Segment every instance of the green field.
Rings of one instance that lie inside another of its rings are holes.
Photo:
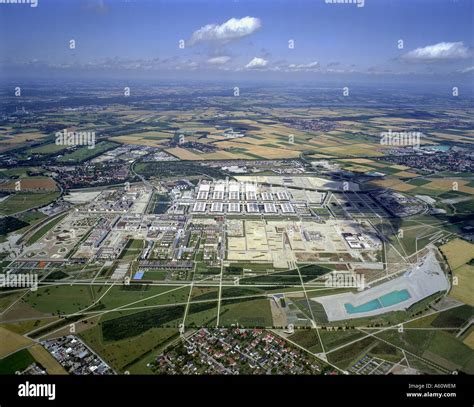
[[[23,349],[15,353],[0,360],[0,374],[5,375],[12,375],[19,371],[26,369],[30,365],[36,361],[27,349]]]
[[[289,336],[289,339],[304,348],[313,353],[318,353],[322,351],[321,343],[319,341],[317,333],[315,329],[300,329],[295,331],[295,333]]]
[[[184,315],[185,307],[183,304],[178,306],[168,306],[142,311],[108,320],[101,323],[102,327],[102,334],[105,341],[115,341],[134,337],[143,333],[153,328],[163,328],[178,327],[178,321],[181,322]]]
[[[38,154],[45,155],[50,154],[57,153],[64,150],[68,148],[69,147],[61,145],[57,145],[54,143],[47,143],[49,144],[44,144],[40,146],[31,148],[26,151],[25,156],[30,156],[34,154]]]
[[[469,374],[473,374],[474,362],[474,352],[470,348],[450,334],[442,331],[426,330],[422,331],[412,330],[401,333],[392,330],[378,334],[379,337],[414,354],[427,360],[431,361],[449,371],[457,370],[461,370]]]
[[[59,158],[58,161],[64,163],[81,163],[85,161],[95,157],[107,151],[119,146],[119,144],[114,143],[106,141],[108,142],[100,142],[96,144],[94,148],[90,148],[87,146],[78,148],[74,152],[68,153]]]
[[[257,299],[255,300],[222,300],[221,305],[219,326],[230,326],[238,324],[239,326],[251,328],[256,327],[273,327],[273,322],[269,300],[267,299]]]
[[[335,351],[328,354],[328,360],[342,369],[346,369],[354,364],[373,348],[379,343],[378,341],[373,338],[369,337],[358,341],[351,345]]]
[[[189,295],[189,287],[185,286],[181,287],[171,286],[151,286],[130,284],[129,286],[118,286],[112,287],[100,301],[104,310],[114,309],[118,307],[146,307],[160,305],[186,303]],[[118,316],[118,312],[107,313],[106,318],[114,318]],[[100,294],[104,294],[105,290]]]
[[[123,259],[128,260],[133,259],[139,256],[139,255],[144,248],[145,246],[145,241],[141,240],[133,240],[133,239],[128,241],[125,247],[122,251],[120,255],[120,259]]]
[[[52,229],[61,221],[68,215],[66,213],[55,218],[48,222],[47,222],[40,228],[28,239],[27,244],[30,245],[34,243],[42,237],[50,230]]]
[[[81,310],[91,305],[96,297],[96,293],[101,287],[59,285],[54,286],[41,287],[35,292],[30,292],[22,299],[34,308],[44,313],[61,314],[70,314]]]
[[[95,326],[85,331],[80,334],[81,338],[90,346],[108,363],[115,369],[120,372],[128,370],[132,373],[141,374],[149,373],[146,365],[153,357],[153,355],[160,351],[167,342],[178,336],[178,331],[174,328],[154,328],[130,338],[117,341],[103,341],[102,332],[100,326]],[[145,363],[144,358],[148,360]]]
[[[218,304],[217,301],[210,301],[210,302],[190,304],[186,318],[185,323],[186,328],[193,327],[215,327],[217,319],[217,308]]]
[[[21,192],[10,196],[10,197],[0,203],[0,215],[9,215],[29,210],[30,209],[44,206],[54,201],[61,195],[57,192],[45,193],[37,193]]]

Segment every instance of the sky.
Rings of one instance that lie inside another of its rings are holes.
[[[343,78],[382,78],[396,81],[407,77],[417,81],[462,80],[472,83],[474,76],[473,48],[474,40],[473,16],[474,0],[162,0],[22,0],[32,4],[1,4],[16,0],[0,0],[0,73],[6,77],[18,75],[28,77],[47,75],[81,78],[108,76],[113,77],[196,79],[262,79],[293,80]]]

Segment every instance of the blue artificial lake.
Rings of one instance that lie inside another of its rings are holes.
[[[375,299],[366,303],[362,304],[358,306],[354,306],[349,303],[344,304],[346,311],[350,314],[361,313],[373,311],[382,308],[387,307],[403,302],[411,298],[409,292],[405,289],[397,291],[396,290]]]

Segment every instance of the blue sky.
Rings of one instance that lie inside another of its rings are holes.
[[[353,0],[363,2],[363,7],[353,4],[329,4],[324,0],[255,0],[251,1],[213,0],[38,0],[37,8],[26,4],[0,4],[0,69],[5,75],[16,74],[32,75],[52,72],[76,77],[97,75],[158,76],[181,78],[267,78],[284,79],[344,77],[414,77],[424,79],[461,77],[473,80],[473,0]],[[76,49],[70,49],[70,39],[76,40]],[[294,40],[294,49],[288,47],[289,40]],[[184,48],[179,47],[179,40],[184,40]],[[403,48],[399,48],[398,40],[403,40]]]

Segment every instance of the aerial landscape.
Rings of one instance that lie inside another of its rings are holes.
[[[426,2],[324,1],[267,2],[163,1],[43,1],[0,5],[0,31],[13,33],[0,44],[0,374],[11,375],[474,375],[474,142],[472,1],[434,1],[424,23],[414,25]],[[385,11],[389,7],[394,17],[391,27],[366,23]],[[31,28],[27,35],[13,28],[27,22]]]

